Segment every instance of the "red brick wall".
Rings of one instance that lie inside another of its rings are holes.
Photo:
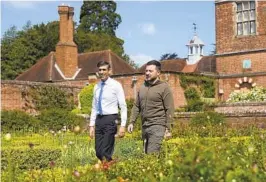
[[[36,87],[44,85],[55,85],[52,83],[40,83],[36,82],[18,81],[1,81],[1,110],[22,110],[31,113],[35,113],[34,105],[32,105],[31,100],[27,100],[30,99],[25,95],[22,92],[32,87]],[[60,88],[73,95],[74,99],[74,101],[77,105],[78,101],[78,93],[81,91],[82,87],[71,85],[69,85],[61,83]]]
[[[247,50],[253,50],[257,49],[266,48],[266,1],[256,1],[256,5],[257,13],[256,11],[257,19],[257,34],[250,36],[237,36],[236,33],[237,29],[236,28],[236,14],[235,16],[236,9],[235,2],[229,2],[216,3],[215,10],[216,16],[216,48],[217,54],[232,52],[237,52]]]
[[[22,108],[22,98],[21,89],[17,86],[11,86],[7,84],[1,84],[1,109],[4,110],[12,110],[16,109],[21,110]]]
[[[236,86],[234,85],[239,83],[238,80],[241,79],[243,80],[243,77],[238,77],[236,78],[227,78],[219,79],[219,88],[222,89],[223,89],[224,93],[221,97],[221,100],[227,100],[231,92],[235,91],[233,90],[238,90],[238,88],[234,87]],[[246,77],[249,78],[247,79],[252,78],[252,83],[256,83],[257,86],[261,86],[266,88],[266,76],[254,76],[252,77]]]
[[[266,72],[266,51],[264,52],[253,53],[245,54],[235,55],[219,57],[216,58],[216,64],[217,72],[225,74],[241,73],[260,72]],[[243,69],[243,60],[248,60],[246,59],[251,60],[251,69]]]
[[[25,98],[22,97],[22,93],[23,89],[26,89],[34,85],[38,85],[49,84],[47,83],[26,82],[20,81],[1,81],[2,90],[1,88],[2,96],[1,100],[2,102],[2,109],[7,109],[9,110],[14,109],[27,110],[27,107],[25,107],[25,102],[26,104]],[[164,74],[160,75],[162,80],[167,80],[171,87],[173,92],[174,98],[175,108],[186,105],[186,101],[184,95],[184,91],[180,85],[179,78],[178,74]],[[135,84],[132,83],[133,74],[128,76],[114,76],[114,78],[121,83],[124,89],[125,95],[127,99],[131,98],[135,98],[135,96],[140,87],[144,82],[144,75],[135,75],[137,80]],[[53,84],[60,85],[60,89],[65,89],[73,93],[75,99],[77,104],[77,96],[80,91],[86,84],[90,83],[94,83],[98,81],[94,79],[92,80],[84,80],[70,81],[72,80],[62,82],[48,83]]]

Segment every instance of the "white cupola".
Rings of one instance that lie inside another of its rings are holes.
[[[194,35],[193,37],[186,46],[188,47],[188,53],[187,64],[189,64],[189,65],[197,63],[202,57],[203,55],[203,48],[204,44],[202,40],[201,41],[197,35],[196,30],[196,25],[197,24],[193,23],[194,29]]]

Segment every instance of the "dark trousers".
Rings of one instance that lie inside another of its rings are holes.
[[[104,157],[107,161],[111,161],[114,149],[115,139],[115,135],[117,132],[117,125],[115,121],[116,120],[118,119],[118,115],[116,114],[112,115],[109,115],[97,116],[95,124],[95,145],[96,155],[99,160],[104,160]]]

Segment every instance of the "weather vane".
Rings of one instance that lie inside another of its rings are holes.
[[[194,28],[193,26],[194,32],[195,35],[196,33],[196,28],[197,30],[196,23],[193,23]]]

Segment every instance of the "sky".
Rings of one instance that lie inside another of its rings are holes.
[[[197,26],[196,32],[198,36],[204,43],[204,55],[209,55],[214,48],[215,40],[215,5],[214,1],[117,1],[117,12],[123,20],[116,31],[116,36],[124,40],[124,47],[125,53],[129,55],[132,60],[140,66],[153,59],[160,59],[161,55],[168,53],[175,53],[182,58],[186,58],[188,53],[187,44],[192,38],[194,34],[193,23]],[[43,23],[47,23],[51,21],[59,20],[59,16],[57,11],[57,7],[62,4],[69,5],[74,7],[74,21],[79,22],[80,9],[82,5],[83,1],[21,1],[1,0],[1,37],[10,27],[15,25],[19,31],[30,19],[32,25]]]

